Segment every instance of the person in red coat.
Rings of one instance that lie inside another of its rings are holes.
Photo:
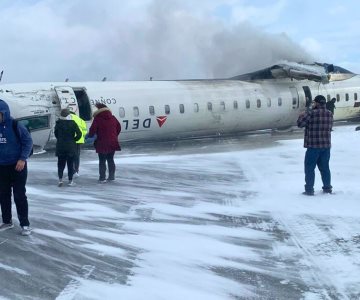
[[[91,138],[96,136],[96,139],[94,143],[95,148],[99,158],[99,183],[105,183],[109,181],[115,180],[115,166],[114,157],[115,151],[121,151],[120,145],[118,140],[118,136],[121,131],[121,126],[117,119],[113,115],[109,108],[105,104],[99,103],[94,104],[98,110],[93,113],[94,119],[92,124],[90,127],[88,137]],[[106,162],[107,162],[109,173],[107,180],[106,179]]]

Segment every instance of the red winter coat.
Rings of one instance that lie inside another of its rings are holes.
[[[105,154],[110,153],[121,150],[118,139],[118,135],[120,134],[121,130],[121,126],[117,119],[113,116],[109,108],[105,107],[97,110],[94,114],[94,119],[92,124],[89,130],[89,137],[93,137],[96,133],[97,137],[94,144],[97,153]]]

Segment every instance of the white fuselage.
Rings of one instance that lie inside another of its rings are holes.
[[[360,117],[360,76],[355,76],[350,79],[323,84],[307,80],[295,81],[288,79],[273,79],[250,82],[237,80],[204,80],[170,81],[90,82],[33,83],[0,85],[0,97],[9,104],[13,117],[31,123],[30,127],[35,145],[43,147],[50,141],[54,139],[53,128],[62,108],[68,107],[81,116],[90,126],[95,102],[102,102],[109,107],[122,126],[120,141],[136,141],[187,138],[236,133],[256,130],[282,128],[294,125],[300,112],[305,109],[306,96],[305,87],[311,92],[312,98],[321,93],[328,98],[338,98],[334,115],[335,120],[343,120]],[[44,117],[48,117],[48,124],[44,124]]]

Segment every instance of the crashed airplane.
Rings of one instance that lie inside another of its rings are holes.
[[[69,108],[86,121],[90,126],[95,103],[100,102],[107,105],[122,125],[122,132],[120,136],[122,142],[130,141],[134,142],[179,139],[238,133],[256,130],[286,128],[294,125],[300,112],[308,106],[316,95],[323,94],[327,99],[336,98],[335,120],[348,120],[360,117],[360,76],[340,67],[328,64],[281,63],[265,69],[225,79],[157,81],[85,82],[63,82],[8,84],[0,84],[0,98],[9,104],[13,117],[24,123],[31,131],[35,147],[41,150],[55,139],[53,130],[62,108]]]

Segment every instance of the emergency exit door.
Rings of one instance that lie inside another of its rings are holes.
[[[65,87],[55,87],[55,90],[59,99],[60,103],[61,109],[65,109],[66,108],[73,112],[77,115],[79,115],[79,109],[76,97],[74,91],[71,87],[67,86],[63,86]]]

